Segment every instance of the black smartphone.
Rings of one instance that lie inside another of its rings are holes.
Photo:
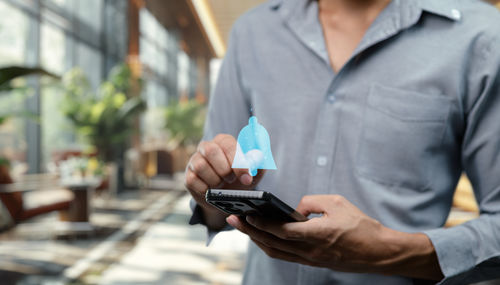
[[[210,189],[206,192],[206,201],[224,212],[240,216],[255,215],[264,217],[273,220],[283,222],[294,222],[305,221],[308,219],[301,214],[269,192],[253,190],[248,191],[242,190]]]

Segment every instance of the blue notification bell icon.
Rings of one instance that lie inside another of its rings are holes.
[[[255,116],[250,117],[248,125],[241,130],[238,136],[236,153],[233,161],[232,168],[248,168],[251,176],[255,176],[258,169],[276,169],[276,165],[272,154],[269,135],[266,129],[260,124]]]

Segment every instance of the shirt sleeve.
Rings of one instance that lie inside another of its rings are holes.
[[[201,224],[206,226],[201,208],[196,202],[193,198],[190,201],[190,207],[192,211],[192,215],[190,220],[189,223],[191,225]],[[207,240],[206,245],[208,246],[216,235],[220,232],[234,229],[233,227],[228,224],[226,224],[226,226],[220,230],[213,230],[207,227]]]
[[[488,44],[471,64],[474,68],[469,74],[466,86],[468,92],[463,101],[465,129],[463,133],[462,148],[462,165],[473,186],[476,199],[479,205],[480,213],[479,218],[455,227],[435,229],[424,232],[429,237],[435,248],[439,261],[440,266],[445,277],[439,284],[467,284],[500,277],[500,129],[500,57],[498,51],[500,41],[496,39]]]
[[[217,81],[209,102],[207,117],[204,129],[204,133],[203,140],[211,140],[218,134],[229,134],[237,138],[240,129],[246,125],[251,113],[249,99],[244,91],[243,82],[239,63],[240,61],[238,50],[238,36],[241,24],[238,20],[232,29],[229,40],[228,49],[220,69]],[[201,224],[205,225],[202,210],[192,199],[191,206],[193,214],[189,222],[192,225],[197,224]],[[208,235],[207,246],[218,232],[207,228]],[[227,225],[221,230],[231,230],[231,226]]]

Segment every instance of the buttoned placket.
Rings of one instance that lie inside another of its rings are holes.
[[[338,142],[339,133],[342,126],[342,94],[337,94],[337,91],[352,67],[355,63],[355,59],[365,50],[392,37],[404,29],[415,24],[420,16],[421,10],[417,9],[408,11],[408,18],[400,19],[400,15],[394,13],[376,25],[370,28],[350,58],[337,74],[332,72],[333,76],[330,84],[324,96],[324,103],[321,108],[313,141],[314,157],[315,163],[310,171],[308,187],[305,192],[305,195],[330,193],[330,185],[332,178],[325,181],[325,177],[331,178],[335,160],[335,155]],[[300,32],[295,33],[299,38],[311,51],[324,60],[325,64],[330,65],[326,44],[322,35],[318,40],[318,33],[314,40],[314,34],[302,33],[308,28],[301,26]],[[318,282],[317,277],[309,271],[314,269],[306,266],[301,266],[298,273],[297,284],[312,284]],[[393,17],[397,17],[396,21]],[[322,46],[318,46],[320,42]]]

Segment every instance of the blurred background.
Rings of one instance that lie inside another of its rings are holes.
[[[219,235],[209,247],[205,246],[206,233],[201,226],[186,226],[190,215],[188,198],[183,185],[183,171],[201,136],[208,99],[226,49],[228,33],[233,23],[242,13],[265,1],[251,0],[0,0],[0,284],[240,284],[247,239],[234,231]],[[470,184],[464,176],[460,182],[447,226],[455,225],[477,216],[477,208]]]

